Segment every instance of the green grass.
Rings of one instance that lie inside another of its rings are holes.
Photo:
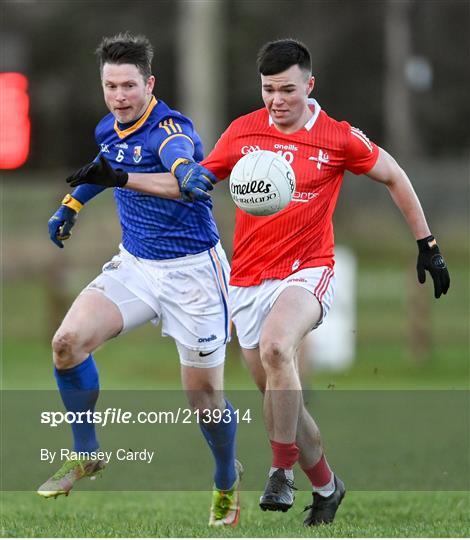
[[[330,537],[469,537],[470,493],[463,492],[349,492],[334,525],[305,530],[302,526],[302,508],[311,501],[308,493],[299,491],[295,507],[288,514],[262,513],[257,504],[259,493],[243,492],[241,524],[234,530],[211,530],[206,525],[211,494],[207,492],[76,492],[69,497],[45,501],[32,492],[0,492],[0,536],[23,537]],[[408,234],[390,236],[392,228],[371,226],[368,218],[363,235],[351,235],[349,222],[342,236],[355,247],[358,255],[357,357],[351,368],[341,373],[315,372],[310,382],[315,389],[464,389],[469,387],[469,307],[468,252],[462,253],[462,245],[469,243],[463,227],[457,228],[464,237],[456,240],[455,231],[446,240],[440,235],[452,278],[450,293],[437,301],[433,299],[431,282],[426,283],[422,318],[428,318],[431,340],[428,354],[419,361],[410,355],[410,314],[416,279],[413,267],[416,254]],[[64,313],[63,300],[69,301],[98,273],[101,264],[114,253],[118,242],[117,225],[109,219],[112,203],[110,196],[95,200],[74,231],[73,243],[60,252],[50,244],[43,226],[58,203],[57,186],[50,186],[47,191],[38,181],[30,221],[26,223],[16,210],[21,202],[25,187],[13,188],[17,196],[6,209],[4,241],[5,279],[3,284],[1,386],[6,389],[55,389],[49,342],[58,320]],[[160,330],[148,325],[117,340],[112,340],[96,353],[103,389],[180,389],[178,360],[173,340],[160,338]],[[229,348],[225,380],[227,389],[254,389],[235,342]],[[61,287],[59,298],[49,295],[55,286],[55,271],[62,266],[65,270],[56,278]],[[220,216],[219,223],[232,221],[228,211]],[[96,229],[107,239],[105,247],[96,235]],[[224,238],[230,238],[231,223],[227,223]],[[225,240],[226,249],[230,252],[230,242]],[[386,228],[387,242],[382,240]]]
[[[470,532],[469,514],[470,498],[468,493],[450,492],[352,492],[347,494],[333,525],[307,529],[303,528],[303,505],[310,503],[311,495],[306,492],[298,492],[295,507],[285,514],[279,513],[261,512],[258,506],[258,493],[242,492],[242,511],[239,525],[236,529],[213,530],[206,526],[211,495],[207,492],[117,492],[105,493],[77,492],[66,498],[62,497],[56,500],[44,500],[33,493],[5,493],[2,497],[3,514],[1,532],[3,536],[21,537],[266,537],[467,537]]]

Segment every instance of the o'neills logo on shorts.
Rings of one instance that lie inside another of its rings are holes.
[[[202,337],[198,339],[198,343],[203,343],[210,342],[217,339],[217,336],[213,334],[212,334],[208,337]]]
[[[238,195],[242,195],[262,193],[269,193],[271,189],[272,184],[267,183],[263,180],[255,180],[242,184],[232,183],[230,187],[232,194]]]

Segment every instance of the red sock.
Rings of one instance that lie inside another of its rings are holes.
[[[292,469],[294,465],[297,461],[299,456],[299,450],[295,443],[279,443],[275,441],[271,440],[270,442],[271,444],[273,455],[272,467],[277,468]]]
[[[303,469],[305,473],[309,479],[312,485],[316,487],[320,487],[324,486],[330,482],[332,476],[332,472],[324,455],[323,454],[319,461],[312,467],[308,469]]]

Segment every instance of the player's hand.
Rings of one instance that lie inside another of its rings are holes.
[[[65,205],[61,205],[59,208],[49,220],[48,225],[50,239],[60,248],[64,247],[63,242],[71,237],[71,230],[75,223],[77,216],[77,212]]]
[[[208,170],[201,165],[193,161],[185,160],[176,167],[174,174],[178,181],[183,200],[189,202],[196,200],[206,200],[210,199],[210,195],[207,192],[212,190],[214,185],[217,181],[217,178]]]
[[[100,154],[98,162],[91,162],[69,176],[66,180],[72,188],[84,184],[94,184],[109,187],[124,187],[128,180],[128,173],[120,169],[113,169],[106,158]]]
[[[446,294],[450,285],[450,276],[445,262],[434,237],[430,236],[417,241],[419,252],[417,262],[417,270],[418,280],[421,284],[425,283],[426,277],[426,270],[430,273],[434,284],[434,292],[435,298],[439,298],[442,294]]]

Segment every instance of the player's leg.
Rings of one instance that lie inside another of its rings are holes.
[[[320,430],[305,406],[302,406],[299,422],[296,442],[300,450],[299,465],[311,483],[313,499],[312,504],[306,507],[309,512],[304,521],[305,526],[310,526],[333,521],[335,514],[345,494],[344,484],[332,471],[325,457],[321,441]]]
[[[154,311],[119,282],[102,274],[77,297],[54,336],[52,344],[55,376],[63,402],[67,410],[81,416],[80,421],[71,423],[74,442],[73,447],[75,452],[94,452],[99,446],[96,436],[95,425],[80,413],[94,410],[99,394],[99,381],[98,372],[92,354],[94,350],[108,339],[157,317]],[[104,467],[104,463],[97,460],[80,459],[65,462],[58,472],[39,488],[38,493],[45,497],[55,497],[61,494],[67,495],[76,481],[85,476],[90,476]]]
[[[74,302],[53,338],[52,346],[55,378],[66,409],[75,413],[93,411],[99,394],[99,378],[92,352],[109,338],[118,334],[123,324],[122,317],[117,306],[102,294],[95,291],[85,290]],[[94,424],[87,422],[72,424],[74,443],[74,450],[78,452],[91,452],[96,450],[99,445],[96,438]]]
[[[299,449],[299,465],[304,469],[308,469],[316,464],[320,459],[323,453],[322,448],[320,432],[315,422],[303,404],[302,403],[298,421],[296,437],[296,443]],[[253,379],[260,391],[264,394],[266,386],[266,374],[261,362],[260,354],[258,348],[252,349],[242,349],[244,359]],[[272,437],[272,418],[269,417],[265,419],[268,434]]]
[[[104,295],[97,291],[85,289],[75,300],[55,334],[52,341],[53,361],[57,370],[69,370],[82,363],[86,360],[89,354],[108,339],[118,334],[122,328],[123,322],[121,314],[118,307]]]
[[[299,464],[311,483],[313,500],[311,505],[306,506],[307,516],[304,521],[304,525],[311,526],[332,522],[345,494],[345,488],[343,482],[332,471],[325,457],[321,440],[320,430],[303,403],[300,415],[296,441],[300,451]]]
[[[305,526],[310,526],[332,522],[345,494],[345,488],[343,482],[334,474],[329,465],[324,454],[319,428],[307,409],[304,403],[301,409],[296,441],[300,451],[299,464],[311,483],[313,499],[313,503],[305,508],[309,511],[304,521]],[[327,313],[331,304],[334,282],[327,289],[327,296],[321,304],[324,317]],[[299,357],[304,350],[303,346],[310,335],[309,333],[299,346],[297,357],[297,367],[300,375],[299,362]]]
[[[216,468],[214,478],[215,486],[221,490],[227,490],[231,488],[236,480],[235,461],[235,446],[236,422],[232,421],[233,417],[233,408],[229,401],[225,399],[223,391],[223,363],[214,367],[202,368],[181,365],[181,372],[182,384],[187,396],[191,408],[198,411],[200,422],[200,428],[214,455]],[[219,418],[221,413],[228,422],[214,421],[214,417]]]
[[[263,395],[263,418],[270,442],[273,438],[273,426],[272,411],[271,394],[266,392],[266,372],[261,362],[259,347],[247,349],[242,347],[242,353],[247,367],[256,385]]]
[[[97,369],[92,355],[93,351],[107,340],[157,317],[155,311],[116,279],[110,277],[105,272],[99,276],[76,298],[52,340],[53,356],[55,374],[64,404],[68,411],[79,412],[94,409],[99,391],[99,381]],[[74,451],[90,452],[99,448],[95,435],[94,424],[87,422],[72,424],[74,439]]]
[[[310,468],[311,463],[315,464],[319,461],[322,454],[320,435],[319,431],[315,423],[302,403],[298,421],[296,437],[296,444],[299,449],[299,464],[303,467]],[[242,349],[246,364],[255,382],[260,390],[265,395],[264,404],[264,417],[266,428],[271,441],[273,438],[272,428],[273,424],[272,415],[272,407],[270,401],[271,393],[265,393],[266,383],[266,373],[261,362],[260,354],[258,348],[252,349]],[[279,486],[274,485],[280,496],[285,490],[290,500],[290,488],[281,477],[278,483]],[[272,470],[270,472],[274,473],[276,471]]]
[[[303,403],[302,392],[295,361],[298,346],[305,335],[321,318],[321,308],[318,302],[310,292],[300,287],[288,287],[281,292],[264,321],[259,344],[261,362],[266,373],[265,409],[270,408],[267,417],[271,419],[270,436],[273,458],[270,474],[271,479],[260,502],[261,508],[269,510],[286,510],[293,504],[292,490],[286,489],[278,494],[278,485],[281,480],[286,480],[285,485],[293,481],[293,467],[299,456],[299,450],[296,443],[298,421]]]
[[[99,394],[99,375],[91,352],[110,337],[118,333],[122,327],[122,320],[118,308],[109,300],[100,293],[92,291],[86,291],[79,295],[72,305],[52,340],[54,372],[61,398],[67,411],[79,414],[94,410]],[[105,466],[97,460],[71,460],[64,463],[55,474],[39,487],[38,494],[47,497],[56,497],[62,494],[67,495],[76,481],[85,476],[89,476]],[[77,452],[93,452],[99,447],[94,424],[85,420],[71,423],[73,438],[73,449]]]
[[[223,379],[225,352],[225,344],[208,355],[200,356],[198,351],[191,351],[182,345],[177,343],[180,356],[182,385],[187,395],[190,406],[198,413],[200,429],[210,448],[214,458],[215,465],[213,497],[210,515],[209,526],[237,525],[240,510],[239,499],[239,482],[243,470],[240,463],[236,459],[236,434],[237,424],[232,404],[224,397],[223,386]],[[203,358],[209,359],[206,367],[190,366],[191,360],[200,365]]]
[[[313,419],[302,403],[300,409],[298,429],[296,439],[296,444],[303,448],[302,458],[299,463],[312,484],[313,502],[308,508],[309,513],[303,524],[310,526],[333,521],[336,511],[344,497],[345,491],[342,481],[334,475],[323,453],[319,430]],[[314,327],[320,322],[322,314],[322,307],[316,296],[306,289],[296,288],[306,294],[305,299],[317,305],[318,317],[315,318]],[[297,298],[297,304],[301,309],[305,309],[301,301]],[[295,287],[287,287],[280,297],[289,290],[294,291]]]
[[[232,405],[225,398],[223,392],[223,367],[226,344],[230,336],[230,320],[227,288],[229,269],[225,254],[219,244],[207,251],[181,259],[164,262],[161,271],[164,277],[161,277],[162,333],[174,337],[179,352],[183,385],[192,407],[198,410],[224,411],[224,421],[200,422],[200,428],[213,454],[215,462],[215,485],[209,523],[215,526],[237,524],[239,514],[238,489],[240,468],[235,458],[236,419]]]
[[[281,351],[288,351],[292,355],[295,372],[298,374],[295,359],[296,352],[305,334],[318,324],[322,316],[322,307],[316,296],[306,289],[292,286],[286,288],[277,299],[265,321],[260,340],[261,361],[266,371],[267,385],[267,394],[271,393],[273,431],[274,437],[278,436],[276,430],[278,410],[276,406],[283,395],[283,391],[271,392],[269,372],[277,363],[263,361],[263,345],[273,341],[278,343],[277,348]],[[301,465],[312,484],[314,500],[308,516],[305,521],[305,525],[315,525],[319,523],[332,521],[336,511],[344,495],[344,487],[331,471],[322,450],[318,428],[301,401],[299,407],[299,413],[295,439],[295,446],[301,445],[304,450]],[[281,464],[291,464],[283,460],[286,447],[277,445],[272,442],[273,452],[273,466],[270,472],[281,477]],[[303,318],[297,318],[297,324],[291,324],[297,310],[304,314]],[[287,480],[292,476],[288,469],[284,473]],[[267,505],[272,501],[268,496]],[[285,352],[285,359],[290,358]],[[285,325],[290,326],[286,331]],[[290,398],[287,403],[294,401]],[[281,399],[281,403],[287,402]]]
[[[231,300],[234,320],[237,327],[238,336],[247,365],[253,378],[261,392],[265,393],[266,383],[266,373],[261,361],[258,345],[262,328],[260,320],[267,318],[269,311],[269,300],[266,304],[266,298],[272,298],[273,292],[285,290],[285,286],[265,282],[260,286],[245,288],[231,287]],[[296,437],[296,443],[299,449],[299,464],[304,470],[312,483],[312,489],[325,488],[332,476],[323,457],[320,433],[314,421],[302,403],[300,409]],[[318,289],[324,293],[318,295],[322,300],[323,317],[328,311],[332,300],[334,281],[328,279],[329,269],[309,269],[297,277],[302,279],[313,302],[318,302],[316,294]],[[268,432],[272,439],[272,415],[270,416],[271,407],[269,401],[269,392],[265,396],[267,403],[265,419]],[[312,509],[306,522],[313,516],[318,516],[316,509]],[[327,494],[328,490],[324,490],[322,494]]]

